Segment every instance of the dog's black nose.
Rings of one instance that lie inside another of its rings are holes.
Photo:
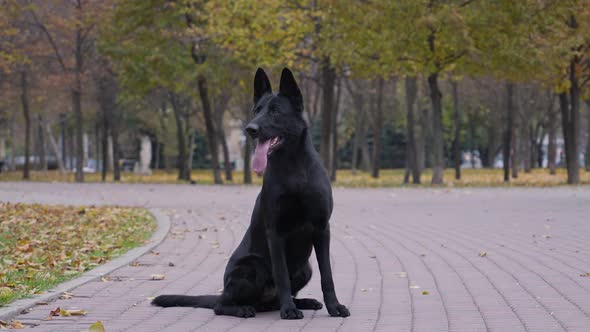
[[[254,123],[251,123],[247,125],[245,131],[249,134],[251,138],[255,139],[258,137],[259,127],[258,125]]]

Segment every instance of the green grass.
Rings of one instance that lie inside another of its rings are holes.
[[[556,175],[550,175],[547,169],[535,169],[528,173],[521,171],[517,179],[513,179],[508,183],[503,183],[503,174],[501,169],[462,169],[462,180],[454,180],[454,169],[446,169],[444,175],[444,186],[459,187],[485,187],[508,186],[528,186],[541,187],[567,185],[567,175],[565,169],[558,169]],[[403,185],[404,169],[385,169],[380,171],[380,177],[376,179],[372,178],[369,173],[359,171],[355,175],[349,170],[338,170],[337,179],[333,186],[338,187],[398,187],[405,186],[416,187],[416,185]],[[177,175],[175,171],[167,172],[159,170],[150,175],[139,175],[132,173],[123,173],[121,183],[152,183],[181,184],[186,182],[177,180]],[[43,172],[33,171],[31,175],[31,181],[54,182],[74,182],[74,177],[72,173],[63,175],[56,171]],[[212,172],[208,170],[192,170],[192,179],[198,184],[213,184]],[[19,181],[23,178],[21,172],[0,173],[0,181]],[[428,169],[423,172],[422,183],[419,187],[430,187],[431,171]],[[226,184],[243,184],[243,172],[234,172],[232,182],[225,181]],[[100,174],[89,173],[85,175],[85,182],[101,182]],[[581,184],[590,184],[590,172],[580,170]],[[253,184],[260,185],[262,181],[260,177],[253,175]],[[109,174],[107,182],[112,182],[112,175]]]
[[[142,244],[149,238],[156,225],[150,214],[142,209],[111,207],[75,207],[0,203],[0,305],[4,305],[17,299],[41,293],[60,283],[72,278],[126,252],[130,249]]]

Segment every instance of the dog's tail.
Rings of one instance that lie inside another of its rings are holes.
[[[165,307],[185,307],[206,308],[213,309],[218,302],[220,297],[219,295],[206,295],[198,296],[176,295],[160,295],[153,299],[151,303],[158,306]]]

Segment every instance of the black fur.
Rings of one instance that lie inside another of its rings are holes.
[[[212,308],[216,314],[243,317],[253,317],[257,311],[280,310],[280,317],[286,319],[299,319],[303,317],[302,309],[319,310],[323,305],[315,299],[296,299],[296,294],[310,281],[312,272],[309,261],[313,247],[315,251],[321,275],[321,283],[325,305],[331,316],[348,317],[350,311],[338,301],[333,284],[329,253],[330,239],[329,221],[333,206],[331,186],[318,154],[312,144],[305,121],[302,116],[303,104],[301,93],[291,71],[285,67],[282,73],[278,95],[272,94],[271,85],[265,72],[261,69],[256,72],[254,86],[254,117],[246,128],[250,135],[263,141],[279,136],[282,142],[269,154],[262,189],[256,201],[250,225],[241,242],[232,255],[225,270],[223,293],[217,296],[160,295],[151,302],[162,307],[181,306]]]

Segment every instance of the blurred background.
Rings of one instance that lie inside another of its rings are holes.
[[[260,183],[251,175],[250,161],[253,145],[242,130],[251,115],[253,74],[258,66],[266,69],[276,89],[281,68],[290,67],[295,73],[304,96],[305,114],[311,135],[334,182],[344,186],[392,186],[408,184],[485,185],[549,185],[590,183],[590,1],[586,0],[401,0],[397,1],[257,0],[0,0],[0,180],[171,182],[222,183]]]

